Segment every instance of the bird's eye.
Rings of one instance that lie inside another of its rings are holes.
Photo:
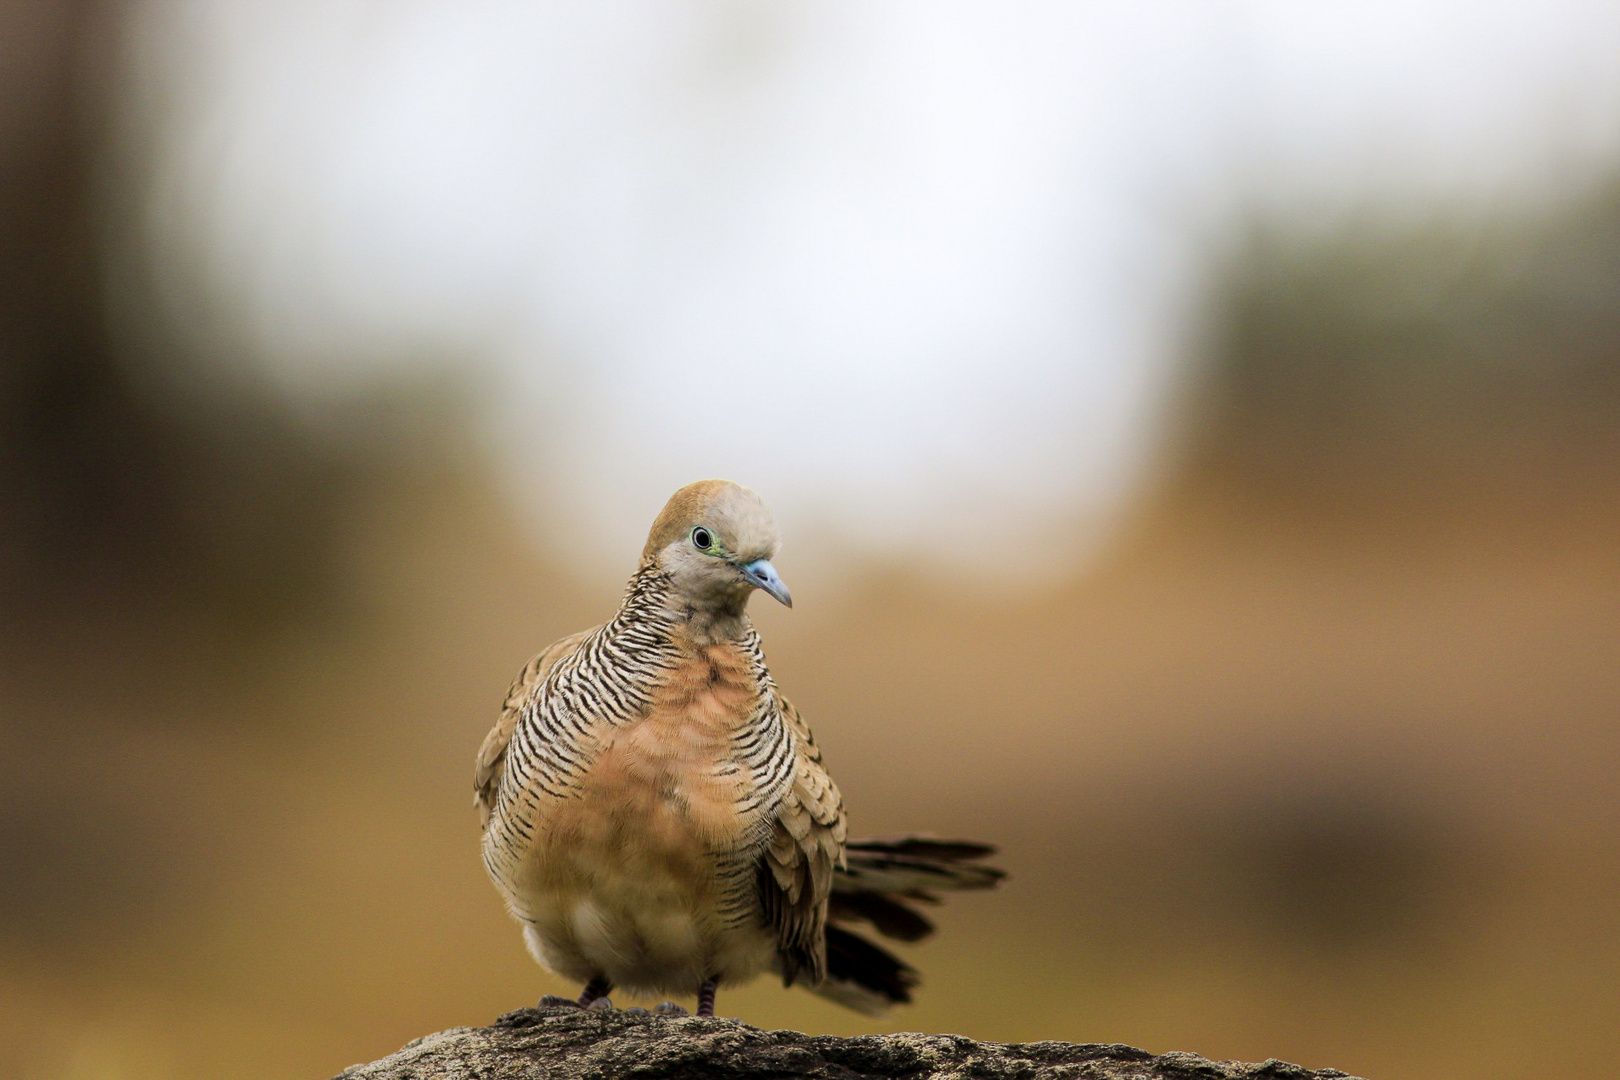
[[[700,526],[694,528],[691,533],[691,539],[694,545],[701,550],[709,550],[714,544],[712,534],[705,528]]]

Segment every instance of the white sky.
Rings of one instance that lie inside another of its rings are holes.
[[[137,17],[131,128],[155,155],[150,182],[154,252],[178,324],[216,325],[221,299],[242,309],[242,351],[300,398],[344,393],[393,365],[466,364],[487,390],[491,438],[543,536],[601,534],[603,559],[623,568],[664,496],[691,478],[725,475],[756,487],[785,520],[847,549],[942,558],[1001,576],[1048,572],[1094,539],[1150,454],[1200,271],[1232,209],[1263,203],[1316,215],[1386,197],[1482,203],[1571,181],[1620,152],[1620,6],[1612,3],[1245,3],[643,2],[556,3],[147,0]],[[1021,566],[985,557],[986,522],[1040,559]]]

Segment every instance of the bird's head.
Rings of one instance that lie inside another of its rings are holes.
[[[690,484],[675,493],[655,520],[643,554],[667,574],[680,601],[699,610],[740,614],[752,590],[760,589],[790,608],[792,597],[771,563],[779,544],[775,522],[762,500],[749,489],[726,480],[706,480]]]

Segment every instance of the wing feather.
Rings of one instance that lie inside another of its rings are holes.
[[[593,630],[587,630],[560,639],[532,658],[515,679],[503,703],[500,717],[483,741],[478,752],[474,777],[475,803],[480,813],[481,828],[487,828],[505,766],[507,749],[519,719],[544,684],[547,677],[557,662],[572,654]]]
[[[823,766],[812,732],[788,700],[778,696],[783,715],[797,745],[793,781],[779,807],[769,842],[762,856],[757,877],[765,919],[776,931],[785,986],[801,980],[813,986],[824,978],[826,967],[826,917],[835,868],[844,865],[845,817],[840,793]]]

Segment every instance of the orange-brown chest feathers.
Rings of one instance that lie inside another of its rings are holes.
[[[600,843],[620,842],[677,859],[701,861],[705,852],[735,850],[758,838],[762,827],[757,815],[740,809],[751,801],[754,776],[736,762],[736,748],[756,716],[765,690],[747,655],[730,643],[697,644],[676,634],[676,662],[652,689],[650,707],[642,719],[598,733],[598,750],[581,783],[580,798],[563,807],[550,823],[552,835],[577,836],[612,830],[617,837],[598,836]]]

